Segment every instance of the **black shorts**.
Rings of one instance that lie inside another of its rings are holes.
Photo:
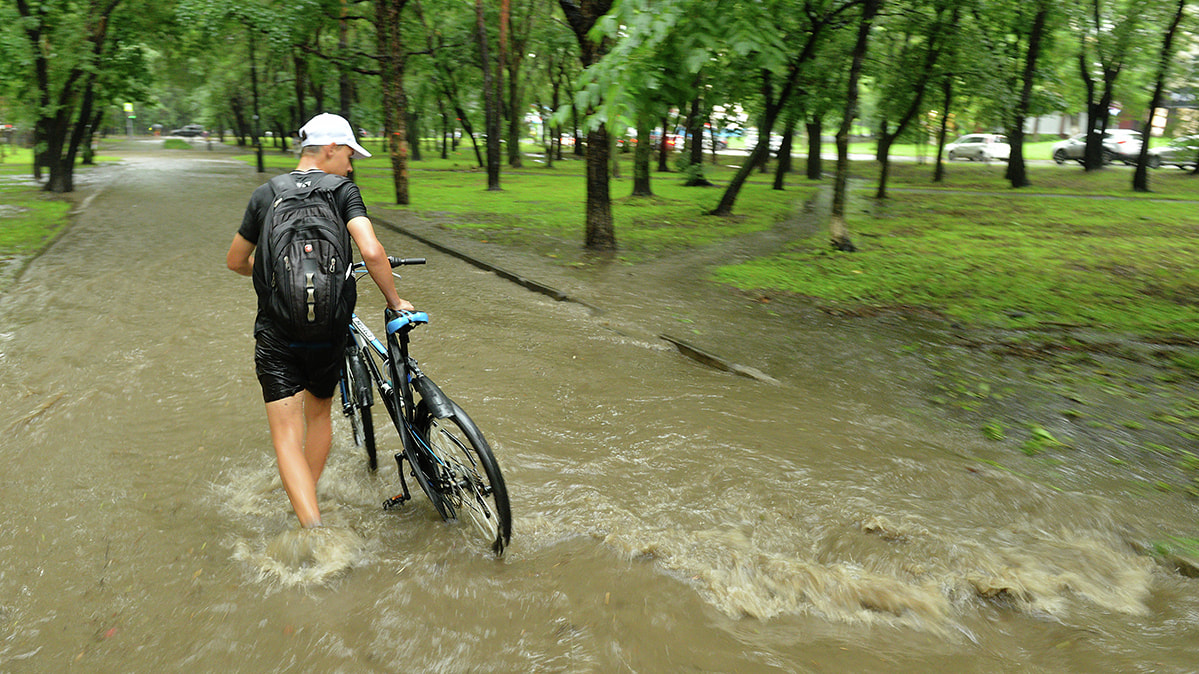
[[[338,384],[344,357],[345,340],[335,343],[299,343],[291,342],[265,329],[256,335],[255,361],[256,373],[262,388],[264,402],[268,403],[293,396],[305,389],[318,398],[331,398]]]

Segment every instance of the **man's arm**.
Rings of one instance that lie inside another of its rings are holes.
[[[368,272],[385,297],[389,309],[414,311],[413,305],[399,296],[395,286],[391,268],[386,251],[375,235],[371,221],[365,216],[358,216],[348,222],[347,227],[366,265]]]
[[[244,276],[251,276],[254,260],[253,253],[256,246],[238,233],[234,237],[227,255],[227,268]]]

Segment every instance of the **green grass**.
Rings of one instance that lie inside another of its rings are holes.
[[[20,178],[29,175],[32,158],[29,150],[6,148],[4,161],[0,165],[0,257],[8,258],[33,254],[49,243],[66,224],[70,204],[45,193],[36,187],[25,183]]]
[[[501,172],[502,192],[488,192],[483,171],[442,170],[420,167],[412,171],[411,202],[404,211],[442,220],[448,228],[466,232],[479,239],[531,246],[552,256],[579,248],[586,196],[581,162],[562,162],[551,169],[536,167]],[[709,244],[768,229],[794,212],[797,202],[815,193],[814,185],[781,192],[754,185],[746,188],[746,208],[734,218],[718,218],[705,214],[717,205],[722,192],[719,188],[683,188],[678,174],[656,174],[653,179],[654,198],[632,198],[628,169],[625,179],[611,182],[613,218],[623,257],[639,259]],[[360,169],[359,183],[368,201],[383,202],[393,189],[389,174]]]
[[[71,205],[60,196],[45,192],[29,182],[31,173],[32,153],[30,149],[4,147],[4,159],[0,163],[0,259],[19,258],[37,253],[54,239],[67,224]],[[95,162],[112,161],[116,158],[96,156]]]
[[[847,217],[858,253],[846,254],[831,251],[820,223],[815,236],[795,239],[778,253],[713,270],[713,279],[747,290],[794,293],[843,310],[910,309],[935,312],[962,323],[987,328],[1020,329],[1079,327],[1141,336],[1199,338],[1199,179],[1179,170],[1150,171],[1151,194],[1131,192],[1132,169],[1120,166],[1089,173],[1076,166],[1029,165],[1032,187],[1014,190],[1005,182],[1003,164],[952,163],[943,183],[932,183],[932,164],[898,163],[891,165],[888,200],[875,201],[878,168],[872,161],[853,164],[853,189]],[[371,208],[401,208],[482,240],[525,247],[546,255],[573,259],[581,244],[585,201],[583,162],[569,159],[548,168],[527,156],[524,169],[502,169],[500,193],[485,191],[486,178],[468,147],[451,157],[411,163],[411,206],[391,207],[393,189],[385,156],[357,162],[358,179]],[[820,187],[793,173],[786,191],[770,190],[771,174],[752,174],[730,219],[707,216],[736,167],[705,165],[705,172],[718,188],[685,188],[676,173],[653,173],[654,199],[630,199],[631,165],[623,154],[622,179],[611,182],[615,227],[621,255],[632,262],[764,231],[791,217]],[[288,169],[295,159],[275,153],[279,170]]]
[[[522,169],[501,168],[501,192],[486,191],[486,171],[478,167],[471,147],[463,146],[444,160],[429,152],[424,160],[409,163],[411,206],[395,207],[390,163],[378,141],[366,140],[364,144],[374,157],[355,161],[355,178],[371,208],[401,208],[404,212],[437,220],[445,227],[490,242],[524,246],[548,256],[575,259],[582,236],[586,195],[584,162],[571,157],[548,166],[536,157],[526,155]],[[817,192],[819,186],[793,174],[785,191],[770,190],[771,174],[755,174],[744,190],[733,218],[718,218],[705,214],[717,205],[723,193],[723,187],[684,188],[679,172],[651,174],[654,198],[631,198],[631,155],[621,155],[622,178],[610,182],[613,216],[622,257],[633,262],[769,229],[794,214],[797,207]],[[283,171],[294,167],[295,157],[275,151],[264,154],[268,171]],[[735,166],[705,164],[705,175],[721,185],[733,176]],[[255,159],[248,154],[242,158],[251,162]]]
[[[1199,335],[1199,210],[1194,203],[1163,203],[1128,200],[953,193],[935,195],[899,193],[878,207],[857,200],[860,210],[850,218],[859,252],[849,255],[832,252],[822,238],[797,241],[780,254],[718,269],[715,278],[738,287],[792,292],[835,304],[883,308],[907,306],[929,309],[961,321],[1003,328],[1028,328],[1057,323],[1144,335]]]

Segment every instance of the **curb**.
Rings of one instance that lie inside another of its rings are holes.
[[[586,307],[595,315],[601,315],[605,313],[602,309],[573,297],[555,288],[507,270],[438,241],[429,238],[389,221],[375,217],[371,220],[384,228],[416,240],[438,251],[457,258],[483,270],[491,272],[531,291],[539,293],[558,301],[569,302]],[[672,345],[678,353],[712,369],[731,373],[765,383],[779,384],[779,381],[755,368],[738,364],[694,346],[684,341],[661,333],[658,338]]]
[[[503,278],[532,291],[545,295],[557,301],[565,301],[581,305],[586,307],[597,315],[604,313],[602,309],[571,297],[562,291],[512,272],[451,247],[388,221],[372,217],[373,221],[392,231],[414,239],[434,249],[462,260],[479,268],[496,274]]]

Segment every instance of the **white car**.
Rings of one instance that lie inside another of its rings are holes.
[[[949,160],[961,159],[989,161],[994,160],[1000,160],[1007,161],[1010,156],[1010,146],[1005,136],[996,134],[969,134],[961,137],[946,146],[946,152]]]
[[[1142,141],[1140,132],[1122,129],[1107,129],[1104,134],[1102,142],[1102,155],[1103,163],[1108,164],[1118,160],[1130,166],[1138,161]],[[1057,164],[1062,164],[1069,160],[1084,161],[1086,141],[1086,134],[1082,133],[1054,143],[1051,149],[1052,157]]]
[[[1174,139],[1168,145],[1164,146],[1151,148],[1148,152],[1147,162],[1149,167],[1158,168],[1164,165],[1173,165],[1183,169],[1188,169],[1194,167],[1199,156],[1199,135],[1191,135]]]

